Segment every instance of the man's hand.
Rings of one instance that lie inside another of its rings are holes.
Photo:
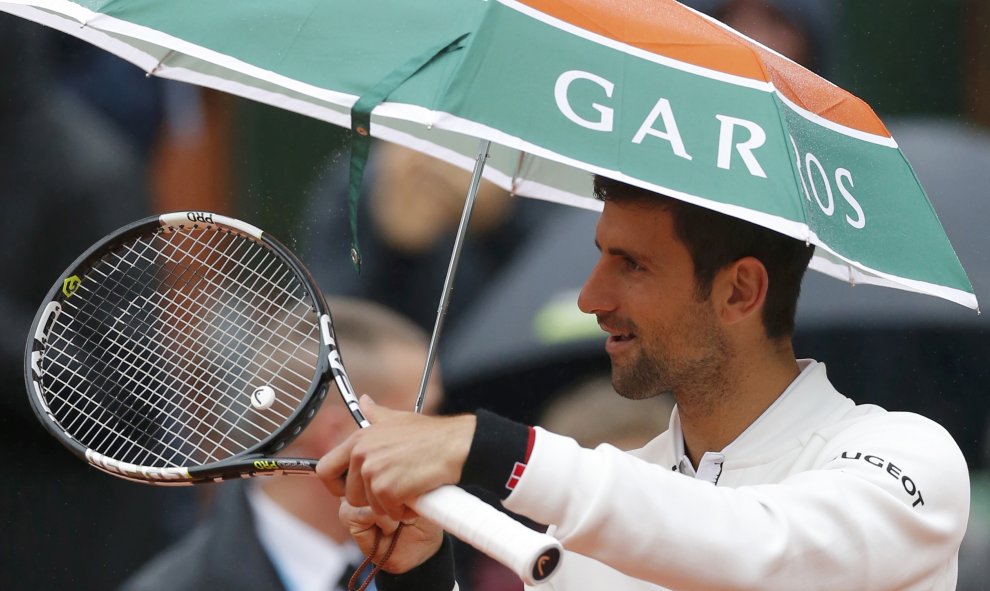
[[[369,507],[355,507],[342,500],[339,512],[341,522],[345,525],[363,553],[367,556],[374,548],[376,537],[380,538],[376,555],[371,558],[377,564],[381,564],[383,570],[393,574],[402,574],[418,566],[434,555],[441,546],[443,539],[443,531],[429,520],[423,519],[416,519],[405,521],[398,542],[384,565],[381,561],[393,542],[393,537],[400,522],[385,516],[376,515]]]
[[[333,495],[345,497],[348,503],[355,507],[370,507],[378,516],[386,515],[396,521],[416,516],[405,504],[444,484],[457,484],[473,438],[476,421],[473,415],[449,417],[429,417],[411,412],[395,411],[374,404],[368,396],[362,396],[360,403],[362,410],[371,423],[371,427],[359,430],[323,457],[318,464],[316,472]]]

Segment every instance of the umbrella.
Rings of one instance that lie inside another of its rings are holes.
[[[476,155],[487,178],[518,193],[592,208],[589,172],[599,173],[758,223],[817,246],[812,268],[854,283],[873,283],[935,295],[975,308],[977,299],[925,195],[893,138],[867,105],[849,93],[702,14],[671,0],[633,0],[613,4],[590,0],[432,0],[423,2],[328,0],[282,3],[236,0],[154,2],[150,0],[6,0],[0,8],[92,41],[154,74],[218,88],[350,127],[355,131],[353,170],[359,180],[369,134],[426,151],[468,169]],[[494,144],[477,151],[476,137]]]

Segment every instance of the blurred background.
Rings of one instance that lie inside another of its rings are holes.
[[[23,352],[29,325],[50,284],[78,253],[110,230],[144,215],[178,209],[203,209],[234,215],[269,231],[302,255],[328,295],[356,295],[380,301],[431,331],[468,176],[388,145],[373,146],[360,217],[365,269],[359,277],[350,267],[346,201],[347,131],[332,125],[228,95],[153,78],[99,49],[38,25],[0,13],[0,176],[5,212],[0,218],[0,315],[5,329],[0,336],[0,441],[9,454],[0,478],[0,589],[111,589],[199,520],[201,508],[196,490],[160,489],[109,478],[83,465],[46,435],[30,413],[23,384]],[[694,0],[686,3],[715,16],[814,69],[869,102],[890,127],[924,185],[984,306],[990,298],[990,4],[986,0]],[[515,197],[485,186],[469,236],[441,344],[440,367],[446,391],[445,413],[484,407],[525,422],[547,421],[600,442],[609,437],[560,418],[561,398],[586,389],[609,370],[596,323],[576,310],[576,294],[596,255],[590,238],[597,214]],[[972,469],[973,502],[970,527],[961,554],[959,590],[988,589],[990,572],[990,319],[943,301],[866,286],[854,287],[810,273],[803,290],[795,341],[799,355],[824,360],[838,389],[855,400],[923,414],[942,423],[958,441]],[[464,591],[521,590],[519,582],[461,547]],[[665,428],[667,407],[658,410],[657,431]]]

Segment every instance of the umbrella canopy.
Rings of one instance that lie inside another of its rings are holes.
[[[150,73],[213,87],[307,114],[431,153],[468,169],[479,137],[493,141],[486,178],[518,193],[592,208],[590,172],[599,173],[757,223],[817,245],[812,268],[852,282],[880,284],[935,295],[976,308],[974,292],[913,172],[884,125],[862,101],[790,61],[673,0],[629,0],[618,4],[591,0],[431,0],[427,2],[326,0],[286,3],[234,0],[156,2],[149,0],[7,0],[0,8],[82,37],[132,61]]]

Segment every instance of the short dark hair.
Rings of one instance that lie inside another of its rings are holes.
[[[656,204],[671,213],[677,238],[686,246],[692,258],[699,298],[710,297],[714,277],[718,271],[744,257],[751,256],[761,261],[768,272],[769,286],[763,313],[763,324],[768,338],[775,339],[793,334],[797,303],[801,282],[815,248],[804,242],[752,223],[696,205],[596,174],[594,181],[595,197],[603,201],[632,201]]]

